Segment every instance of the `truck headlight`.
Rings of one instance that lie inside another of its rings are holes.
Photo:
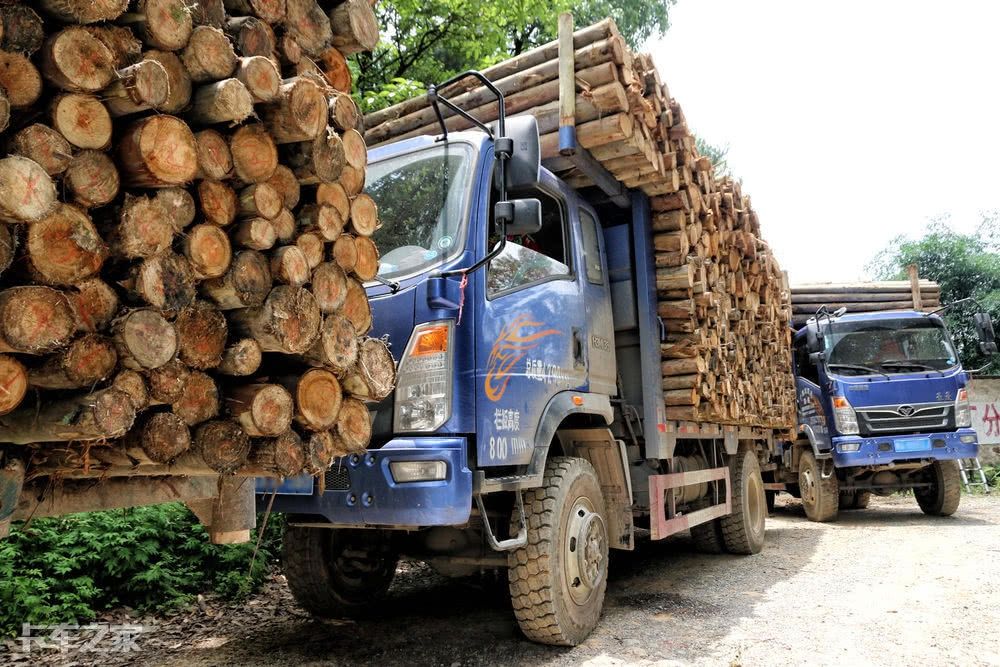
[[[394,417],[394,432],[432,431],[444,424],[450,417],[452,398],[452,362],[453,348],[452,341],[454,324],[452,320],[423,324],[416,327],[399,364],[395,394]]]
[[[834,424],[836,431],[843,435],[854,435],[859,434],[859,427],[855,411],[845,397],[833,397],[832,402],[833,402]]]
[[[967,428],[972,426],[971,408],[969,402],[967,389],[963,388],[958,391],[955,403],[955,423],[957,428]]]

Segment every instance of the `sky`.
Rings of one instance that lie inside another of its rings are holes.
[[[931,218],[949,213],[957,231],[974,231],[981,211],[1000,207],[1000,2],[993,0],[838,0],[679,0],[670,11],[671,26],[666,35],[646,45],[671,93],[681,104],[690,128],[712,144],[729,144],[729,165],[759,214],[762,232],[792,282],[865,280],[870,259],[900,234],[918,238]]]

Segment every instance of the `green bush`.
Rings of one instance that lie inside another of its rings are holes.
[[[17,636],[23,623],[44,624],[84,622],[94,619],[99,611],[123,605],[146,611],[168,612],[183,607],[194,594],[213,591],[228,599],[240,599],[257,589],[278,556],[282,523],[280,515],[271,516],[251,573],[250,565],[257,538],[256,531],[248,545],[210,545],[206,531],[189,510],[179,503],[158,506],[78,514],[64,517],[39,519],[13,526],[9,537],[0,541],[0,636]]]

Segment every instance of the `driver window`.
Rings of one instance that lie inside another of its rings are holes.
[[[488,294],[492,296],[524,286],[570,275],[566,251],[567,228],[565,210],[556,199],[539,190],[517,193],[519,197],[540,199],[542,210],[542,228],[537,234],[509,237],[503,251],[490,262],[487,271]],[[489,248],[494,247],[499,240],[498,230],[494,229],[489,240]]]
[[[795,342],[794,351],[796,368],[799,376],[819,386],[819,379],[818,370],[810,359],[807,344],[804,336]]]

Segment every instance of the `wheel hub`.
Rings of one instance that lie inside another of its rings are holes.
[[[585,604],[603,580],[607,570],[607,533],[605,524],[600,514],[594,511],[588,499],[580,498],[574,505],[568,523],[564,548],[567,584],[572,598],[578,604]]]
[[[807,468],[801,471],[800,476],[800,493],[802,501],[809,504],[814,503],[815,497],[815,478],[811,469]]]

